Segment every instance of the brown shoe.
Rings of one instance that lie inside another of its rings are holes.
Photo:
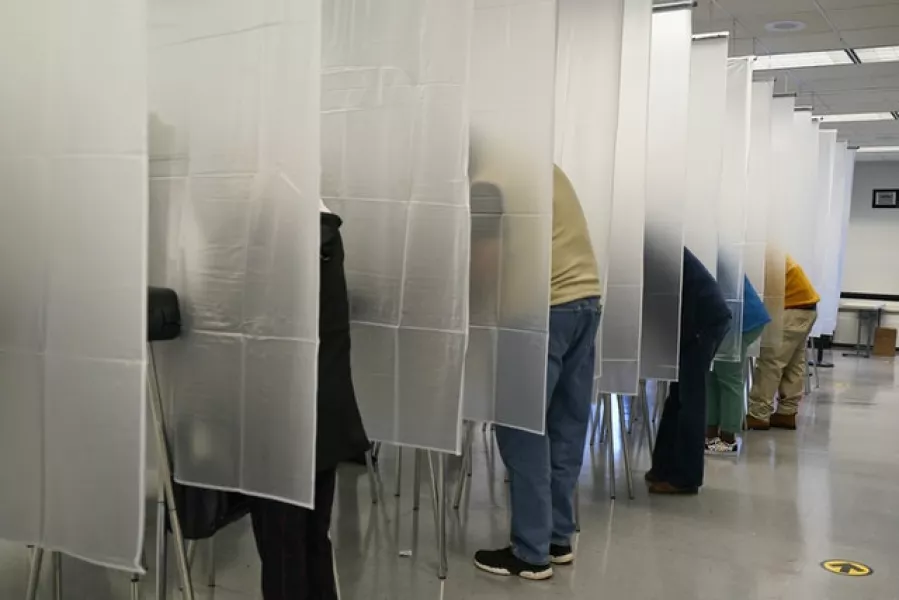
[[[667,482],[652,482],[649,486],[648,490],[650,494],[667,495],[697,495],[700,490],[696,487],[683,488],[675,486]]]
[[[796,419],[796,415],[788,415],[777,413],[773,413],[770,419],[770,427],[780,429],[793,430],[797,430]]]
[[[747,414],[746,421],[746,425],[748,430],[769,430],[771,426],[770,422],[759,419]]]

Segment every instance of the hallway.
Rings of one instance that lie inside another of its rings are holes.
[[[899,412],[896,366],[892,360],[837,358],[834,370],[821,370],[821,388],[804,401],[799,432],[751,432],[739,460],[707,460],[706,485],[698,497],[648,497],[641,479],[649,460],[636,426],[632,433],[636,499],[629,501],[619,456],[618,500],[609,502],[603,447],[589,453],[581,478],[581,532],[575,566],[555,568],[555,579],[539,583],[491,577],[471,567],[471,556],[478,548],[502,545],[508,529],[502,466],[487,435],[477,428],[472,493],[466,496],[461,512],[450,511],[448,530],[450,546],[449,578],[443,584],[436,579],[436,554],[431,503],[424,484],[421,512],[412,512],[412,451],[406,451],[402,498],[393,498],[394,455],[386,449],[381,458],[382,502],[372,507],[364,468],[348,467],[341,472],[333,534],[344,600],[446,600],[590,598],[776,600],[899,599]],[[206,547],[201,543],[194,575],[199,599],[246,600],[258,598],[258,561],[247,519],[216,537],[217,588],[206,588]],[[128,576],[63,559],[64,599],[84,600],[128,599]],[[27,571],[27,551],[4,543],[0,548],[0,598],[23,598]],[[870,577],[845,577],[826,572],[819,564],[833,558],[862,562],[875,570]],[[52,598],[46,568],[40,598]],[[152,598],[152,574],[143,585],[143,598]],[[181,598],[173,589],[168,598]]]

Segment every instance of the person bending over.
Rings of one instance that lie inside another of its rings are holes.
[[[791,257],[787,256],[786,263],[785,294],[783,324],[783,339],[777,348],[762,348],[755,372],[753,385],[750,394],[747,427],[753,430],[765,430],[773,428],[796,430],[796,416],[805,385],[806,369],[806,346],[809,335],[817,317],[817,306],[820,298],[804,271]],[[774,412],[774,397],[776,393],[780,399]]]
[[[553,573],[553,564],[570,564],[574,559],[571,542],[575,530],[574,509],[574,492],[581,469],[591,404],[595,361],[595,340],[600,320],[600,286],[597,267],[583,212],[571,183],[559,167],[554,167],[554,178],[551,298],[548,359],[546,384],[547,404],[545,435],[497,426],[496,436],[500,452],[510,476],[511,511],[511,546],[498,550],[480,550],[473,559],[478,568],[496,575],[515,575],[532,580],[548,579]]]

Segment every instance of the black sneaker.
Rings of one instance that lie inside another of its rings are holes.
[[[522,578],[530,580],[544,580],[553,576],[552,564],[536,565],[525,562],[514,555],[510,547],[498,550],[482,550],[475,553],[474,563],[477,568],[492,574],[504,576],[516,575]]]
[[[552,564],[559,565],[567,565],[574,562],[574,553],[571,545],[561,545],[551,544],[549,552]]]

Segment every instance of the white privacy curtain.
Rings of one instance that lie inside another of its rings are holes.
[[[55,550],[108,567],[140,572],[144,521],[146,274],[146,12],[140,0],[86,0],[77,3],[36,0],[0,4],[0,44],[3,91],[0,98],[0,252],[0,448],[0,537]]]
[[[684,212],[687,189],[686,166],[688,123],[691,35],[691,9],[677,9],[653,13],[648,121],[646,213],[645,218],[643,317],[640,367],[642,378],[676,381],[678,376],[681,294],[683,263]]]
[[[746,242],[744,248],[744,267],[746,275],[760,297],[766,299],[766,307],[772,320],[765,328],[762,338],[758,339],[749,349],[749,355],[758,356],[762,343],[769,344],[773,340],[779,341],[782,329],[782,299],[784,291],[784,280],[775,284],[781,303],[779,311],[767,301],[768,295],[766,263],[766,251],[769,238],[769,212],[776,217],[776,210],[770,206],[772,194],[771,119],[773,81],[753,82],[751,99],[748,198],[746,221]],[[779,271],[783,278],[783,266]]]
[[[352,326],[352,365],[357,398],[369,436],[386,442],[454,452],[460,444],[462,380],[468,332],[468,285],[470,238],[469,188],[467,179],[469,34],[472,16],[472,0],[381,0],[333,0],[323,3],[322,148],[322,192],[326,205],[342,218]]]
[[[727,100],[728,38],[725,34],[712,37],[696,36],[692,43],[690,74],[687,168],[687,191],[684,208],[684,243],[713,275],[717,272],[718,252],[718,242],[719,198],[722,190],[721,179],[724,148]]]
[[[771,147],[770,190],[768,218],[768,240],[766,250],[765,275],[765,305],[773,320],[766,328],[762,342],[763,347],[778,348],[782,341],[785,288],[785,261],[789,228],[789,218],[791,206],[795,201],[793,180],[796,174],[795,158],[793,143],[794,136],[793,113],[795,102],[795,97],[776,97],[772,99],[771,114]]]
[[[619,84],[621,67],[623,0],[558,0],[558,28],[555,115],[555,162],[569,178],[580,201],[586,220],[602,284],[607,286],[610,229],[619,99]],[[597,333],[596,376],[601,374],[603,348],[601,331]]]
[[[830,295],[830,287],[836,277],[828,276],[828,260],[832,263],[839,263],[839,255],[833,254],[831,249],[839,249],[840,224],[838,220],[842,215],[842,210],[836,206],[842,201],[842,197],[835,193],[837,134],[836,130],[819,130],[818,134],[819,148],[817,180],[814,210],[812,221],[816,230],[812,268],[814,276],[813,284],[821,297],[821,303],[826,302],[824,295]],[[833,330],[827,331],[823,328],[826,323],[820,317],[815,323],[811,332],[811,337],[818,337],[823,334],[832,334]]]
[[[471,39],[471,158],[472,204],[471,327],[465,374],[465,417],[542,433],[545,425],[546,379],[552,222],[553,145],[557,9],[555,0],[520,0],[515,3],[475,0],[474,23]]]
[[[169,426],[173,433],[175,477],[183,483],[239,491],[311,507],[314,495],[319,237],[319,104],[320,4],[312,0],[288,0],[275,9],[263,0],[224,5],[203,0],[150,0],[151,202],[153,221],[154,277],[157,283],[174,288],[180,296],[186,331],[181,340],[161,345],[166,390],[170,397]]]
[[[826,227],[821,236],[828,241],[825,245],[824,270],[822,275],[821,300],[818,307],[818,318],[816,325],[820,334],[828,335],[833,333],[837,324],[839,305],[842,283],[842,269],[851,204],[852,179],[854,166],[854,151],[848,150],[846,142],[835,142],[831,200]],[[822,135],[834,133],[821,131]]]
[[[799,109],[793,113],[793,153],[790,160],[792,171],[792,194],[789,202],[785,205],[786,211],[785,225],[788,233],[785,237],[787,251],[806,273],[813,285],[817,287],[817,276],[815,268],[816,219],[818,182],[817,175],[819,163],[819,149],[818,124],[812,120],[811,110]]]
[[[643,296],[643,258],[646,187],[647,128],[652,20],[652,0],[624,0],[617,134],[616,138],[611,222],[606,260],[605,294],[601,334],[602,344],[602,367],[597,387],[599,392],[637,395],[640,374],[639,367]]]
[[[718,208],[718,250],[716,279],[732,315],[731,325],[718,350],[717,360],[741,362],[744,279],[744,263],[743,259],[746,227],[746,212],[750,202],[749,193],[750,131],[752,87],[752,58],[739,58],[727,60],[727,111],[724,132],[727,142],[724,149]]]

